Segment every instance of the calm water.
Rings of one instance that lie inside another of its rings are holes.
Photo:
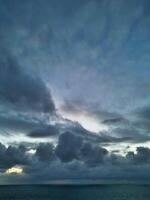
[[[102,185],[98,186],[0,186],[0,200],[150,200],[150,186],[146,185]]]

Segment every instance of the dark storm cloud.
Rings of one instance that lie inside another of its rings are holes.
[[[36,156],[37,156],[39,160],[43,161],[47,161],[47,162],[52,160],[52,159],[54,156],[54,146],[52,144],[46,143],[43,143],[39,144],[36,150],[35,155]]]
[[[24,70],[18,63],[16,59],[7,52],[4,51],[0,56],[0,98],[1,104],[8,105],[9,105],[18,110],[30,110],[44,112],[48,112],[50,113],[55,111],[55,108],[50,92],[43,81],[39,78],[25,72],[25,68]]]
[[[83,159],[85,163],[87,163],[89,165],[93,166],[103,162],[103,161],[105,157],[108,153],[108,151],[104,148],[102,148],[97,145],[93,145],[90,143],[84,143],[82,146],[81,150],[80,151],[80,155],[81,159]]]
[[[66,121],[66,125],[62,128],[63,131],[70,132],[77,136],[78,136],[84,140],[90,140],[94,142],[99,142],[101,141],[101,137],[97,135],[93,132],[89,131],[83,127],[80,123],[71,121],[69,122]]]
[[[6,169],[15,165],[24,165],[29,164],[28,155],[27,157],[26,153],[27,150],[25,146],[21,145],[17,147],[11,146],[6,147],[2,144],[0,142],[0,168],[2,169]]]
[[[48,125],[48,126],[38,129],[32,130],[28,135],[29,137],[36,138],[51,137],[59,135],[59,130],[57,126],[53,125]]]
[[[106,149],[99,146],[98,143],[96,144],[91,140],[92,141],[87,141],[86,137],[84,138],[74,133],[66,132],[59,136],[58,146],[57,144],[56,150],[56,154],[62,162],[69,162],[73,160],[79,160],[84,161],[87,165],[94,166],[99,164],[100,162],[101,164],[108,153],[108,152]]]
[[[39,128],[42,128],[40,127],[44,126],[42,122],[37,119],[33,119],[32,117],[26,116],[26,117],[22,115],[23,116],[19,115],[14,115],[16,116],[12,115],[8,114],[8,113],[4,115],[3,116],[1,112],[0,121],[0,129],[5,130],[5,129],[8,130],[15,132],[19,132],[19,131],[23,132],[27,132],[27,133],[32,130]],[[4,131],[1,131],[1,135],[2,133]]]
[[[141,147],[137,147],[137,153],[129,152],[128,153],[126,157],[132,162],[136,164],[141,164],[150,163],[150,150],[149,148]]]
[[[79,137],[74,135],[74,134],[67,132],[66,132],[61,135],[60,135],[57,147],[56,148],[56,154],[60,159],[61,160],[65,162],[68,162],[74,159],[77,159],[79,155],[78,156],[82,143],[82,139]]]
[[[16,147],[12,147],[10,146],[6,148],[5,146],[1,144],[0,147],[1,162],[0,167],[1,172],[15,165],[22,165],[24,168],[24,176],[20,177],[20,182],[34,182],[39,183],[39,180],[43,182],[45,181],[67,179],[75,179],[80,177],[82,179],[92,179],[90,178],[99,179],[105,179],[112,178],[116,179],[137,180],[141,178],[145,179],[150,176],[148,172],[150,169],[149,165],[150,163],[150,149],[143,147],[138,147],[136,152],[130,152],[125,156],[120,155],[109,152],[104,148],[98,146],[94,146],[89,143],[83,143],[79,142],[79,138],[75,137],[69,133],[65,133],[63,137],[67,140],[67,138],[72,137],[71,141],[73,142],[70,144],[66,144],[70,150],[70,154],[68,150],[64,151],[66,155],[62,157],[62,153],[58,155],[58,148],[49,143],[39,144],[36,148],[35,154],[31,155],[28,153],[26,148],[22,146]],[[62,144],[61,150],[63,151],[65,147]],[[9,177],[14,179],[18,177],[17,175],[12,177]],[[71,150],[71,144],[73,145],[73,150]],[[62,159],[60,161],[60,156]]]

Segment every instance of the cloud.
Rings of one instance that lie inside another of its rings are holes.
[[[74,159],[77,159],[78,157],[78,153],[79,155],[80,148],[82,144],[82,139],[78,136],[73,135],[75,134],[68,132],[64,132],[66,133],[61,134],[59,138],[58,144],[56,148],[56,154],[60,159],[61,160],[65,162],[68,162]]]
[[[2,144],[0,142],[0,168],[2,169],[6,169],[15,165],[25,165],[29,163],[28,156],[27,157],[26,153],[27,150],[25,146],[21,145],[17,147],[11,146],[6,147]]]
[[[136,109],[135,115],[139,118],[147,121],[148,120],[150,119],[150,106],[146,106],[142,108],[141,108],[137,110]]]
[[[0,122],[0,129],[3,130],[9,130],[10,134],[12,132],[17,132],[15,133],[22,132],[26,132],[24,133],[28,132],[27,133],[32,130],[35,129],[39,128],[43,126],[43,122],[38,119],[39,118],[34,118],[31,116],[25,115],[21,115],[17,113],[13,114],[13,115],[9,113],[5,113],[4,115],[1,111]],[[1,135],[2,133],[4,131],[1,131]]]
[[[55,111],[55,107],[49,90],[46,86],[44,82],[38,77],[36,77],[26,72],[25,71],[18,63],[16,59],[9,53],[4,51],[1,55],[0,58],[0,94],[1,104],[3,105],[10,106],[15,109],[18,110],[29,110],[41,112],[52,113]]]
[[[150,116],[150,109],[149,102],[145,105],[147,106],[140,106],[135,110],[133,114],[134,118],[134,124],[138,127],[142,129],[143,129],[144,133],[145,131],[147,135],[148,134],[150,130],[150,122],[149,124]]]
[[[35,153],[31,154],[29,153],[29,149],[21,145],[17,147],[11,146],[6,147],[0,143],[0,166],[1,176],[5,177],[7,175],[4,174],[5,170],[16,165],[21,165],[24,170],[24,175],[19,177],[19,181],[23,183],[28,182],[39,183],[40,181],[44,183],[51,180],[56,180],[69,179],[73,181],[75,179],[84,179],[119,180],[140,180],[140,178],[147,179],[148,175],[150,161],[150,149],[145,147],[138,147],[135,152],[129,152],[124,156],[117,153],[111,152],[104,148],[90,143],[82,141],[81,138],[70,133],[65,133],[60,136],[60,140],[56,147],[49,143],[42,143],[38,144],[35,148]],[[19,175],[10,176],[10,180],[14,179],[14,184]]]
[[[83,137],[75,133],[69,132],[65,132],[59,136],[58,144],[56,148],[56,154],[62,162],[69,162],[75,160],[79,160],[83,161],[88,165],[94,166],[100,164],[98,163],[102,163],[105,157],[108,153],[108,151],[104,148],[100,147],[100,142],[95,143],[91,140],[88,140],[85,135],[85,137]],[[110,139],[112,139],[111,142],[113,141],[113,138]]]
[[[137,148],[137,152],[132,152],[126,157],[109,152],[102,145],[111,147],[112,142],[118,148],[122,145],[128,145],[134,143],[133,146],[149,141],[149,132],[150,128],[149,117],[149,107],[142,108],[132,115],[131,110],[146,104],[149,98],[149,82],[150,72],[149,67],[150,59],[149,55],[150,49],[149,30],[149,2],[136,0],[116,1],[97,0],[85,1],[72,1],[64,0],[64,2],[38,0],[22,1],[14,0],[12,5],[9,1],[1,1],[0,14],[0,108],[0,120],[1,132],[1,136],[5,134],[7,129],[16,133],[25,131],[29,140],[41,139],[49,140],[53,137],[58,137],[58,145],[42,144],[34,145],[36,153],[29,156],[27,150],[21,151],[19,147],[10,147],[1,146],[1,164],[4,168],[17,163],[23,164],[22,158],[31,160],[25,166],[25,174],[31,174],[31,178],[47,180],[51,178],[95,178],[121,177],[126,178],[149,177],[149,150],[143,147]],[[108,131],[96,133],[88,131],[78,124],[69,120],[52,126],[49,116],[42,113],[53,115],[56,111],[56,107],[75,115],[81,112],[87,114],[99,123],[108,126]],[[54,96],[56,103],[52,100],[51,91]],[[11,157],[6,153],[9,147]],[[64,105],[59,107],[59,103]]]
[[[110,132],[109,130],[106,134],[108,134],[108,138],[110,134],[111,135],[113,136],[111,137],[118,138],[119,140],[119,137],[121,142],[121,138],[123,142],[123,139],[131,143],[142,143],[150,141],[150,136],[139,127],[138,128],[138,124],[136,127],[134,123],[132,124],[131,122],[131,125],[121,126],[123,125],[116,127],[112,128]]]
[[[101,106],[96,103],[96,104],[87,103],[87,102],[79,100],[71,100],[73,99],[67,100],[68,99],[64,100],[61,106],[61,110],[67,113],[71,113],[77,115],[75,114],[80,114],[82,113],[88,116],[91,116],[100,122],[106,124],[124,121],[126,120],[122,115],[117,113],[108,111],[109,110],[104,110]]]
[[[121,122],[125,120],[122,118],[112,118],[110,119],[103,120],[103,123],[106,124],[111,124],[109,125],[113,124],[116,124]]]
[[[39,160],[43,161],[47,161],[47,162],[52,160],[52,159],[54,155],[54,146],[52,144],[48,143],[42,143],[38,145],[36,149],[35,156],[37,156]]]
[[[98,165],[96,164],[102,163],[105,157],[108,153],[108,152],[105,148],[101,148],[101,147],[97,145],[93,145],[90,143],[84,143],[84,144],[80,150],[80,156],[84,161],[86,163],[89,165],[93,166],[94,165]]]
[[[136,164],[141,164],[150,163],[150,149],[146,147],[137,147],[137,151],[136,153],[130,152],[129,151],[126,157],[132,162]]]
[[[64,120],[63,123],[57,123],[54,125],[47,125],[41,124],[41,128],[39,123],[36,125],[40,128],[36,129],[36,128],[31,130],[31,132],[27,133],[27,136],[33,138],[47,138],[49,137],[54,138],[58,138],[66,132],[69,134],[79,138],[84,141],[93,143],[94,144],[107,144],[125,142],[131,142],[131,143],[135,141],[135,142],[140,141],[140,138],[143,141],[147,141],[148,137],[145,136],[136,138],[136,134],[133,138],[133,135],[128,133],[129,130],[127,129],[122,129],[116,128],[112,130],[114,131],[108,130],[110,131],[101,132],[97,133],[89,131],[83,127],[80,123],[68,120]]]
[[[57,136],[59,134],[59,130],[57,126],[53,125],[46,125],[48,126],[38,129],[32,130],[28,135],[29,137],[36,138],[50,137]]]

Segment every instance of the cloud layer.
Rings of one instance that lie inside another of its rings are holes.
[[[6,148],[2,143],[0,146],[1,163],[0,167],[1,173],[1,177],[3,178],[2,174],[9,168],[18,165],[23,167],[24,173],[21,175],[6,175],[16,184],[18,176],[20,176],[19,181],[22,182],[34,182],[38,183],[41,182],[43,183],[48,181],[57,180],[68,179],[72,180],[80,178],[81,179],[122,180],[138,180],[143,179],[147,180],[149,178],[148,174],[147,174],[150,168],[150,148],[138,147],[136,153],[132,152],[128,152],[125,156],[121,156],[117,154],[108,151],[104,148],[90,143],[84,142],[78,137],[69,133],[64,133],[59,139],[58,145],[55,147],[50,143],[42,143],[37,145],[35,149],[35,153],[29,153],[29,151],[26,147],[22,145],[18,147],[14,147],[10,146]],[[65,146],[63,146],[63,142],[65,142]]]
[[[55,179],[134,179],[140,179],[149,180],[150,158],[150,122],[150,72],[149,68],[150,58],[150,5],[149,0],[114,0],[75,0],[65,0],[61,2],[57,0],[25,0],[0,0],[0,120],[0,170],[1,182],[17,181],[24,182],[43,182]],[[15,175],[6,175],[5,170],[18,164],[23,167],[24,173],[19,177]]]

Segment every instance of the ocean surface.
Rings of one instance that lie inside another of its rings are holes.
[[[41,185],[43,186],[37,185],[27,185],[25,186],[0,186],[0,200],[150,200],[150,185],[113,185],[81,186],[59,186]]]

